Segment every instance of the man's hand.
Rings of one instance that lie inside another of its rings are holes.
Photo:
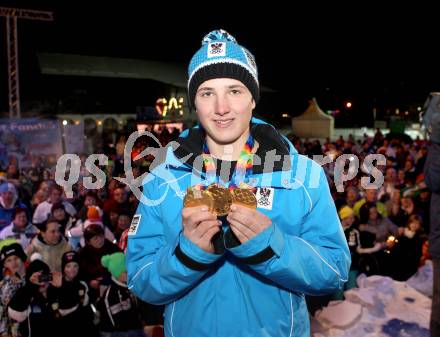
[[[206,206],[200,206],[196,207],[189,207],[183,208],[182,213],[183,234],[191,241],[203,250],[209,253],[214,253],[214,248],[212,242],[212,237],[220,231],[221,222],[217,218],[216,214],[211,213]]]
[[[268,228],[272,223],[271,219],[259,211],[255,209],[233,204],[229,213],[227,217],[227,221],[229,222],[231,229],[241,243],[245,243],[246,242],[257,235],[261,232]]]

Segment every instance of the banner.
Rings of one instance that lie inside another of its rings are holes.
[[[81,155],[84,151],[84,124],[82,123],[78,125],[69,124],[64,126],[64,135],[65,153],[70,154],[74,154]]]
[[[15,162],[19,164],[20,169],[32,167],[32,162],[38,159],[48,168],[52,168],[56,165],[57,159],[61,156],[63,151],[60,124],[58,120],[40,119],[22,119],[18,120],[10,119],[0,119],[0,166],[4,169],[7,164]]]

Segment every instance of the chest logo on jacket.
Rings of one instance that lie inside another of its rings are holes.
[[[272,210],[274,195],[274,188],[265,187],[261,187],[257,189],[256,197],[257,201],[257,207],[269,210]]]

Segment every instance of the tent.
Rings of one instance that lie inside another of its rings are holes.
[[[310,102],[309,106],[304,113],[297,117],[292,117],[292,129],[294,134],[299,137],[304,138],[321,138],[332,137],[334,126],[334,121],[333,117],[325,114],[320,108],[315,98],[313,98]]]

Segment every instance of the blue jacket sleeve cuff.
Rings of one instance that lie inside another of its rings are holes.
[[[188,257],[198,263],[203,264],[210,265],[218,260],[222,255],[214,254],[206,252],[191,241],[187,238],[181,232],[179,239],[179,244],[181,252]]]
[[[249,264],[254,264],[264,262],[276,255],[279,257],[284,246],[284,238],[283,234],[275,224],[272,225],[248,241],[238,246],[229,249],[235,256]]]

